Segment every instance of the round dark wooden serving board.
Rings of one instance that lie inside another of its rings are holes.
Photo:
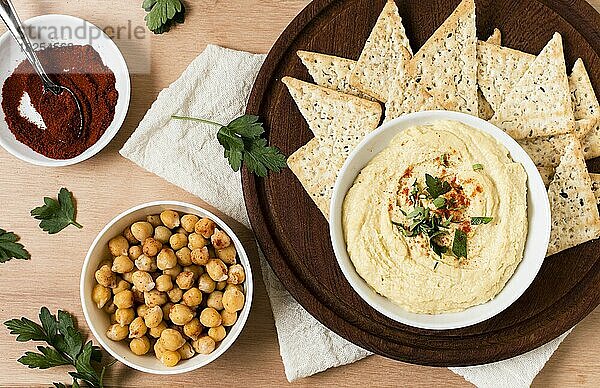
[[[350,287],[338,266],[330,243],[328,224],[292,172],[285,170],[264,180],[243,172],[243,183],[245,198],[253,228],[271,266],[284,285],[300,304],[326,326],[349,341],[378,354],[402,361],[433,366],[463,366],[494,362],[527,352],[555,338],[575,325],[600,303],[600,242],[584,244],[547,259],[534,282],[522,297],[501,314],[482,323],[462,329],[439,331],[424,330],[403,325],[387,318],[370,307]],[[286,75],[312,81],[295,53],[302,49],[357,59],[366,40],[386,0],[316,0],[307,6],[290,24],[272,48],[259,74],[250,98],[247,113],[259,115],[264,121],[270,142],[289,156],[313,136],[280,79]],[[600,15],[583,0],[476,0],[478,37],[486,39],[496,26],[502,31],[503,45],[537,54],[557,30],[563,36],[568,69],[578,57],[582,57],[600,97]],[[456,7],[460,0],[403,0],[398,2],[401,16],[415,52]],[[600,171],[598,161],[591,161],[590,171]]]

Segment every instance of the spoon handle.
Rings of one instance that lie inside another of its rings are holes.
[[[35,52],[12,3],[10,0],[0,0],[0,17],[17,42],[31,64],[42,80],[46,90],[49,90],[58,95],[61,91],[60,87],[51,80],[43,68]]]

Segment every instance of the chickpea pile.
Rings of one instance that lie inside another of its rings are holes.
[[[107,330],[107,337],[114,341],[128,340],[131,351],[138,356],[152,352],[166,366],[171,367],[197,354],[210,354],[226,336],[229,328],[234,325],[245,302],[244,288],[245,270],[236,260],[237,252],[229,236],[218,228],[212,220],[189,214],[181,215],[175,211],[165,210],[159,215],[149,215],[145,221],[135,222],[124,230],[122,234],[111,239],[107,245],[113,258],[102,261],[95,273],[96,284],[92,292],[92,298],[97,307],[110,315],[111,326]]]

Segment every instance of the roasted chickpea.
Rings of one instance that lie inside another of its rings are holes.
[[[194,318],[194,313],[187,305],[181,304],[175,304],[171,309],[169,316],[170,320],[177,325],[184,325],[189,322]]]
[[[216,289],[220,291],[223,291],[227,285],[227,280],[223,280],[219,282],[217,282],[217,286]]]
[[[229,236],[224,232],[220,230],[216,229],[214,233],[211,237],[211,242],[215,249],[220,250],[218,249],[223,249],[231,245],[231,240]]]
[[[191,260],[194,264],[201,265],[206,265],[210,259],[209,249],[205,246],[201,248],[197,248],[192,251],[191,252]]]
[[[192,272],[194,275],[194,279],[198,279],[200,275],[204,274],[204,270],[201,266],[197,265],[191,265],[183,268],[183,272]]]
[[[175,267],[168,269],[163,270],[163,274],[171,276],[172,278],[176,278],[182,271],[182,267],[180,265],[176,265]]]
[[[192,345],[195,351],[200,354],[204,354],[206,355],[211,353],[215,350],[216,344],[214,340],[211,337],[207,336],[203,336],[192,342]]]
[[[170,315],[171,311],[172,307],[173,309],[174,303],[170,302],[168,302],[161,306],[163,313],[164,320],[170,320]]]
[[[152,225],[154,227],[161,226],[162,224],[162,222],[159,215],[157,214],[153,214],[155,215],[150,215],[146,217],[146,221]]]
[[[228,277],[227,282],[233,284],[242,284],[245,280],[245,272],[243,267],[239,264],[235,264],[231,266],[230,266],[228,270]]]
[[[188,245],[188,239],[186,235],[181,233],[175,233],[170,237],[169,242],[170,245],[173,250],[178,250]]]
[[[160,360],[160,359],[162,355],[166,350],[162,345],[160,341],[156,341],[156,342],[153,347],[156,358]]]
[[[228,327],[233,326],[237,320],[237,312],[233,312],[225,310],[223,310],[222,312],[221,310],[222,325]]]
[[[160,251],[162,248],[162,243],[152,237],[148,237],[148,238],[144,240],[142,247],[143,251],[144,254],[148,256],[156,256]]]
[[[134,320],[135,316],[135,312],[133,308],[128,308],[124,309],[118,308],[115,313],[115,320],[117,324],[118,322],[121,326],[125,326],[128,325]]]
[[[203,309],[200,315],[200,321],[203,326],[208,327],[215,327],[221,325],[221,320],[222,322],[221,316],[218,311],[213,308],[208,307],[208,308]]]
[[[113,294],[117,295],[116,294],[122,291],[130,289],[131,285],[127,281],[120,279],[122,280],[119,280],[116,287],[112,289],[113,293]]]
[[[192,264],[193,264],[191,256],[191,250],[187,247],[183,247],[175,253],[176,255],[178,264],[182,266],[188,266]]]
[[[225,263],[229,265],[231,265],[236,264],[237,260],[236,261],[237,254],[236,247],[232,244],[227,247],[222,249],[220,249],[216,250],[216,256],[220,259]]]
[[[163,248],[158,254],[157,259],[157,263],[158,269],[163,270],[172,268],[177,265],[177,257],[172,249],[168,248]]]
[[[164,330],[167,329],[167,325],[165,321],[162,321],[158,326],[149,329],[149,335],[154,338],[160,338],[161,335]]]
[[[198,221],[199,221],[199,217],[195,215],[189,214],[187,214],[182,217],[181,218],[181,225],[186,231],[190,233],[194,232],[195,226]]]
[[[129,338],[139,338],[145,335],[147,331],[147,326],[146,326],[142,317],[136,317],[131,323],[129,326]]]
[[[154,306],[156,307],[149,308],[145,314],[144,317],[144,322],[147,328],[153,328],[158,326],[163,320],[163,311],[161,307],[159,306]]]
[[[124,290],[116,294],[115,294],[113,299],[114,303],[119,309],[128,308],[132,307],[134,303],[134,299],[133,292],[130,290]]]
[[[202,301],[202,292],[197,288],[192,288],[188,290],[183,294],[182,299],[184,304],[190,307],[195,307],[199,305]]]
[[[166,227],[161,225],[156,227],[154,233],[154,239],[164,244],[168,243],[170,238],[172,234],[171,230]]]
[[[129,226],[124,229],[122,234],[127,240],[130,244],[136,244],[140,242],[135,238],[135,237],[131,231],[130,227]]]
[[[146,305],[144,304],[140,304],[136,309],[136,314],[141,317],[144,318],[150,308]]]
[[[236,288],[232,288],[226,289],[223,295],[223,305],[225,310],[236,312],[241,310],[243,308],[245,301],[245,296],[243,292]]]
[[[182,300],[183,292],[179,287],[174,287],[170,290],[166,292],[168,296],[170,301],[174,303],[177,303]]]
[[[203,328],[198,318],[194,318],[191,320],[183,326],[184,334],[194,340],[195,340],[201,335]]]
[[[112,288],[116,287],[117,283],[117,279],[116,274],[112,272],[109,265],[105,264],[99,269],[95,273],[95,278],[98,284],[107,287]]]
[[[128,256],[124,255],[120,255],[122,256],[118,256],[113,260],[112,269],[111,267],[112,272],[118,273],[120,274],[132,271],[134,267],[134,263],[130,260]]]
[[[132,278],[133,283],[136,289],[143,292],[148,291],[154,289],[156,284],[153,279],[150,273],[141,270],[133,273]]]
[[[153,236],[154,229],[152,225],[148,222],[139,221],[133,224],[130,227],[133,235],[138,241],[142,242],[146,240],[146,238]]]
[[[218,327],[213,327],[208,330],[208,336],[212,338],[215,342],[219,342],[223,340],[226,336],[226,330],[224,326],[216,326]]]
[[[160,214],[160,218],[162,222],[167,228],[172,229],[176,228],[180,226],[180,218],[179,214],[175,211],[171,210],[165,210]]]
[[[229,289],[235,289],[243,293],[244,293],[244,289],[242,285],[240,284],[234,284],[228,283],[225,288],[225,291]]]
[[[108,246],[112,256],[116,256],[127,255],[129,247],[129,243],[124,236],[119,235],[109,240]]]
[[[145,336],[140,337],[132,339],[129,345],[131,351],[135,354],[140,356],[148,353],[150,349],[151,346],[149,338]]]
[[[186,342],[185,340],[179,331],[169,328],[164,330],[161,334],[160,339],[161,345],[167,350],[175,351],[181,347]]]
[[[202,292],[207,293],[211,293],[215,290],[216,284],[216,282],[212,279],[208,273],[201,274],[198,280],[198,287]]]
[[[117,307],[112,300],[109,300],[105,305],[102,310],[108,314],[114,314],[116,311]]]
[[[195,233],[192,233],[188,235],[188,247],[192,250],[204,247],[206,246],[208,242],[205,238],[200,235]]]
[[[151,307],[159,306],[163,305],[168,302],[167,301],[167,297],[166,293],[153,289],[153,290],[145,292],[144,293],[144,298],[145,304]]]
[[[155,282],[156,284],[156,288],[157,290],[162,292],[166,292],[170,291],[173,287],[172,279],[171,276],[162,274],[158,277]]]
[[[196,223],[194,229],[195,233],[199,234],[206,238],[210,238],[213,234],[215,230],[216,226],[215,222],[207,218],[203,218]]]
[[[195,274],[192,272],[188,272],[184,271],[177,275],[176,280],[177,285],[183,290],[185,290],[189,289],[193,286]]]
[[[227,266],[219,259],[210,259],[206,265],[206,271],[212,279],[216,282],[223,281],[228,279],[228,274],[227,276],[228,271]]]
[[[111,298],[112,295],[110,289],[100,284],[96,284],[93,289],[92,294],[92,299],[99,309],[103,308]]]
[[[117,323],[111,325],[108,329],[106,333],[106,336],[110,339],[114,341],[119,341],[123,340],[128,337],[127,336],[129,332],[129,330],[127,326],[122,326]]]
[[[219,291],[215,291],[210,294],[209,295],[207,299],[207,307],[210,307],[215,309],[216,310],[223,310],[223,292]]]
[[[156,259],[152,257],[142,254],[135,261],[135,265],[139,270],[149,272],[153,272],[157,270],[158,269]]]
[[[189,359],[195,355],[195,351],[190,343],[186,342],[182,347],[177,350],[177,351],[180,355],[181,359]]]
[[[161,355],[160,360],[163,364],[164,365],[168,367],[173,367],[177,365],[181,359],[181,355],[178,351],[164,350]]]
[[[137,245],[133,246],[132,245],[129,249],[129,257],[130,259],[135,261],[137,259],[143,254],[143,250],[141,246]]]

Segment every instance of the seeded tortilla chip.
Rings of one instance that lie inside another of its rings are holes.
[[[570,141],[565,149],[548,190],[552,218],[551,235],[547,255],[548,256],[583,243],[600,237],[600,219],[595,196],[592,190],[592,182],[588,173],[584,157],[578,140],[574,139]]]
[[[377,127],[381,117],[382,111],[380,103],[367,100],[289,77],[285,77],[281,80],[286,86],[314,135],[321,140],[339,135],[353,138],[358,136],[363,137]]]
[[[394,79],[399,68],[402,68],[405,62],[409,61],[412,54],[409,41],[405,31],[394,0],[388,0],[381,13],[363,49],[350,78],[350,84],[357,89],[383,102],[387,101],[389,92],[390,80]]]
[[[596,198],[597,204],[600,205],[600,174],[594,173],[589,173],[592,183],[592,190]]]
[[[576,138],[573,134],[560,135],[518,140],[518,142],[521,146],[528,154],[536,166],[550,167],[554,168],[559,165],[562,154],[569,143]]]
[[[490,121],[504,130],[515,139],[519,139],[568,133],[574,130],[574,118],[561,38],[560,34],[555,32],[554,36],[537,57],[511,91],[504,99],[500,107],[495,110],[495,114]]]
[[[305,145],[299,149],[287,159],[287,163],[290,169],[296,176],[306,191],[326,218],[329,219],[329,208],[331,199],[332,191],[336,176],[330,173],[331,169],[328,162],[330,155],[326,155],[326,149],[321,147],[318,139],[313,138]]]
[[[298,51],[297,54],[307,69],[316,84],[330,89],[368,99],[372,99],[371,97],[350,85],[349,81],[352,70],[356,64],[356,61],[349,59],[314,52],[302,51]]]
[[[478,86],[478,116],[485,120],[489,120],[494,115],[494,111],[490,104],[485,97],[482,92]],[[500,46],[501,42],[501,35],[500,31],[496,28],[493,32],[491,36],[486,40],[487,43],[495,45]]]
[[[538,166],[537,168],[543,181],[545,186],[548,187],[554,175],[555,171],[556,170],[552,167],[548,167]]]
[[[530,54],[486,42],[479,41],[477,45],[478,67],[478,84],[484,96],[494,110],[499,108],[504,98],[513,88],[518,81],[525,73],[531,64],[535,60],[535,56]]]
[[[386,104],[385,117],[386,122],[405,114],[426,110],[444,110],[447,108],[433,96],[419,83],[412,77],[405,77],[403,80],[407,83],[401,84],[397,82],[393,89],[395,93],[390,93],[390,98]]]
[[[576,121],[576,128],[575,132],[582,141],[583,152],[586,159],[590,159],[600,156],[600,106],[597,99],[587,71],[582,60],[578,59],[575,63],[572,73],[569,79],[574,112],[574,116]]]
[[[414,56],[407,67],[407,73],[412,75],[425,87],[426,91],[439,101],[443,101],[446,109],[474,115],[478,115],[477,74],[477,42],[475,22],[475,6],[473,0],[463,0],[454,11],[426,42]]]

